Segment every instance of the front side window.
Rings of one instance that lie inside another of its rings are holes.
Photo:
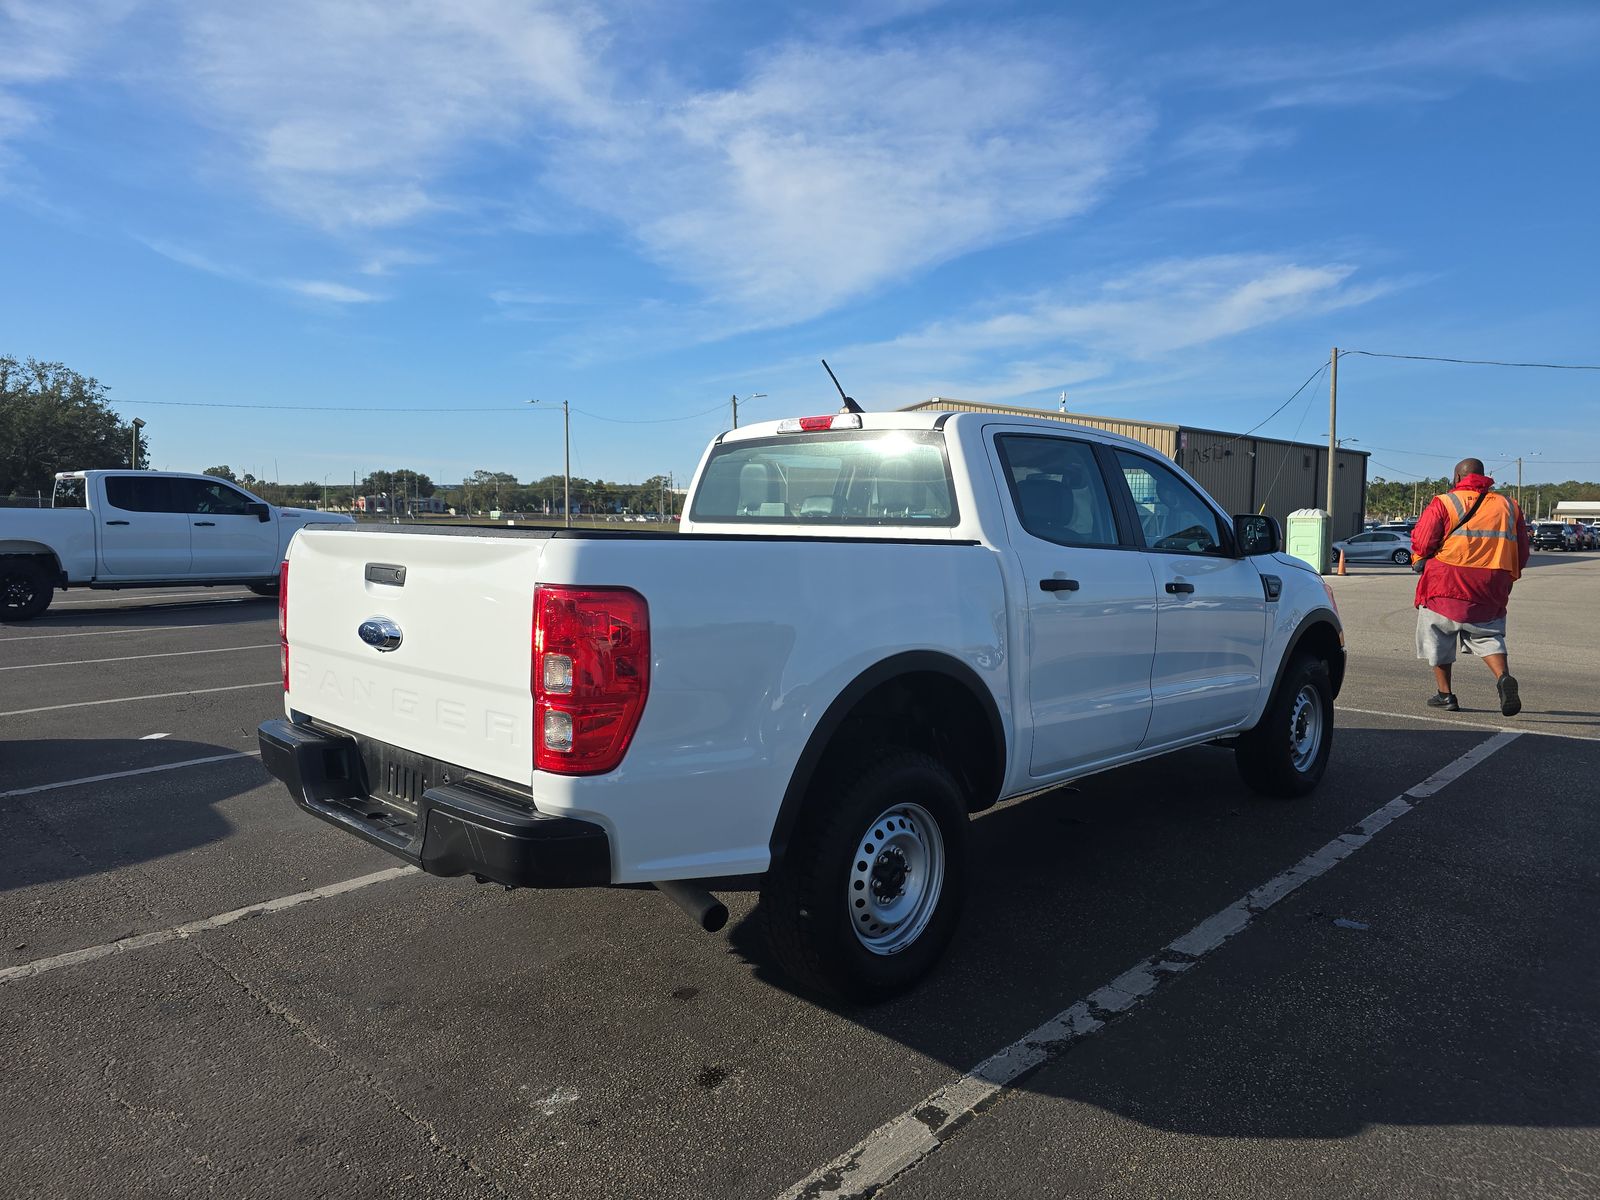
[[[957,516],[942,432],[887,430],[799,434],[728,443],[715,449],[701,477],[691,511],[691,520],[708,523],[808,523],[881,526],[952,526]]]
[[[1194,489],[1168,468],[1144,456],[1118,449],[1115,453],[1131,494],[1147,547],[1156,550],[1195,554],[1222,555],[1228,553],[1228,541],[1218,516]]]
[[[106,476],[104,482],[106,497],[110,505],[123,511],[153,513],[187,511],[181,502],[181,497],[175,497],[171,487],[172,481],[165,477],[141,475]]]
[[[1030,535],[1064,545],[1113,546],[1119,544],[1110,501],[1091,446],[1084,442],[1051,436],[1003,435],[996,439],[1020,524]]]
[[[192,514],[223,515],[247,515],[249,499],[222,481],[206,481],[186,479],[172,481],[187,499],[186,511]]]

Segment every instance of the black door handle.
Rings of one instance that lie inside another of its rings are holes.
[[[195,527],[214,527],[216,522],[207,521],[194,522]]]
[[[1058,578],[1049,578],[1038,581],[1042,591],[1053,592],[1069,591],[1074,592],[1078,590],[1080,586],[1078,580]]]
[[[1193,584],[1185,582],[1167,582],[1164,589],[1170,594],[1187,594],[1192,593],[1196,590]]]
[[[126,526],[130,524],[130,522],[126,520],[109,520],[104,523],[109,526]]]

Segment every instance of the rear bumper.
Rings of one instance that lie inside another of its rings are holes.
[[[604,886],[611,882],[609,840],[605,829],[589,822],[544,814],[468,782],[446,783],[422,791],[414,813],[373,794],[358,742],[354,738],[274,719],[259,726],[259,742],[263,765],[286,785],[299,807],[434,875],[447,876],[472,875],[513,887],[563,887]]]

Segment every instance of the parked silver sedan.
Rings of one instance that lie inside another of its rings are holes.
[[[1332,547],[1335,557],[1343,550],[1349,562],[1374,561],[1385,561],[1407,566],[1412,560],[1410,533],[1400,531],[1379,529],[1358,534],[1344,540],[1334,542]]]

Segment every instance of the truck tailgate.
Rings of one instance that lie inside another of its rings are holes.
[[[533,533],[525,537],[445,536],[311,528],[298,535],[291,549],[287,601],[290,681],[286,707],[342,729],[497,778],[532,785],[530,666],[534,587],[545,538]],[[361,626],[375,618],[387,618],[400,632],[399,644],[385,651],[362,639]]]

